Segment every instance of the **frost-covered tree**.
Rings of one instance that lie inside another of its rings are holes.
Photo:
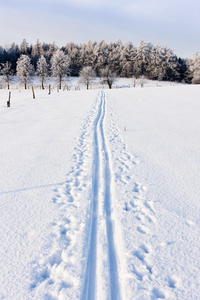
[[[87,44],[83,44],[80,50],[80,60],[82,67],[90,66],[94,68],[95,63],[97,58],[94,49],[95,51],[96,42],[89,41]]]
[[[46,54],[48,55],[50,59],[51,59],[53,55],[58,49],[58,48],[55,43],[55,42],[52,43],[48,45],[48,50]]]
[[[179,80],[183,83],[190,82],[192,81],[188,80],[188,70],[187,59],[178,58],[179,70]]]
[[[107,43],[103,40],[96,45],[96,61],[95,70],[99,76],[99,74],[101,69],[105,68],[108,64],[108,47]]]
[[[171,49],[157,45],[156,47],[151,43],[147,43],[141,42],[137,47],[133,46],[130,42],[123,45],[121,41],[111,42],[107,43],[103,40],[99,42],[88,41],[88,43],[80,44],[69,43],[60,49],[70,58],[70,71],[73,76],[78,76],[81,69],[88,66],[92,67],[98,76],[100,76],[100,71],[107,67],[118,76],[133,77],[138,78],[143,75],[147,78],[157,80],[178,80],[190,82],[192,78],[189,75],[188,61],[177,57]],[[28,46],[28,44],[24,38],[20,46],[13,44],[10,49],[5,49],[0,46],[0,64],[8,61],[12,63],[12,68],[15,73],[17,60],[22,53],[30,56],[33,66],[36,68],[38,59],[42,55],[44,55],[49,65],[52,57],[59,48],[54,43],[48,44],[37,41],[35,45]]]
[[[192,82],[193,74],[192,66],[193,60],[191,59],[186,59],[185,62],[186,69],[185,71],[183,79],[184,77],[184,79],[187,83],[191,83]]]
[[[32,46],[31,55],[32,60],[31,60],[35,68],[36,68],[37,64],[37,62],[40,56],[43,54],[41,42],[40,44],[39,40],[40,39],[38,39],[35,45]]]
[[[36,75],[38,75],[41,81],[42,89],[44,89],[44,84],[45,80],[48,75],[48,65],[46,60],[44,56],[42,54],[37,63]]]
[[[31,65],[31,60],[28,55],[25,55],[23,53],[17,61],[17,76],[19,76],[21,80],[24,84],[25,86],[25,90],[27,87],[27,83],[31,75],[32,76],[34,73],[34,68],[32,64]]]
[[[94,82],[96,75],[96,74],[93,68],[89,66],[88,66],[86,67],[85,67],[81,70],[79,74],[79,78],[78,82],[86,85],[87,89],[89,89],[89,86]]]
[[[129,42],[125,44],[121,52],[121,66],[122,72],[121,70],[121,75],[128,78],[128,77],[132,77],[133,73],[133,59],[135,54],[135,50],[132,43],[130,42]]]
[[[136,51],[134,59],[134,76],[137,78],[143,75],[145,75],[147,66],[147,49],[146,44],[142,41],[141,41],[136,49]]]
[[[196,53],[195,54],[191,64],[190,69],[192,76],[192,83],[195,84],[200,84],[200,55],[198,52]]]
[[[12,69],[14,74],[15,73],[16,67],[16,62],[19,57],[20,57],[21,53],[19,47],[19,46],[14,43],[13,42],[7,52],[7,61],[9,61],[12,65]]]
[[[153,45],[148,49],[148,53],[147,64],[146,74],[148,78],[156,80],[162,80],[164,76],[164,74],[162,66],[163,58],[161,54],[161,48],[157,43],[156,47],[153,47]]]
[[[0,72],[3,76],[3,80],[6,82],[8,89],[10,88],[11,76],[13,74],[12,69],[12,65],[11,63],[7,61],[6,63],[2,63],[1,65],[2,67],[0,71]]]
[[[23,40],[20,46],[20,50],[22,54],[27,54],[28,48],[28,44],[26,40],[27,39],[23,39]]]
[[[38,39],[35,45],[32,46],[32,50],[31,55],[33,57],[38,57],[36,58],[40,57],[41,53],[42,55],[42,47],[40,41],[39,43],[39,39]]]
[[[176,80],[174,79],[178,78],[178,63],[177,59],[172,50],[165,46],[166,47],[162,47],[160,53],[161,57],[161,61],[162,79],[167,80]]]
[[[71,75],[73,76],[77,76],[79,73],[81,68],[80,61],[80,47],[72,42],[67,44],[66,45],[64,49],[65,53],[70,57],[70,67]]]
[[[143,74],[140,78],[139,76],[139,82],[141,86],[142,87],[143,87],[145,82],[146,82],[145,76]]]
[[[69,65],[70,67],[70,61],[69,56],[64,53],[63,51],[58,49],[53,55],[51,59],[51,71],[52,75],[56,77],[58,82],[59,88],[60,90],[61,88],[61,86],[63,79],[64,78],[70,74]]]
[[[112,71],[116,73],[119,77],[121,74],[121,54],[123,47],[121,40],[119,39],[117,42],[113,43],[109,43],[108,48],[108,64],[107,64],[111,70]]]
[[[101,84],[108,84],[109,89],[111,89],[113,84],[116,80],[117,79],[116,74],[109,69],[109,67],[107,67],[105,68],[100,71],[100,75],[102,79],[101,82]]]

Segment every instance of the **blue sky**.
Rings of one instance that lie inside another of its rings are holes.
[[[0,10],[1,14],[0,23],[0,45],[5,46],[9,45],[13,42],[20,44],[24,37],[29,44],[35,43],[38,38],[42,42],[50,43],[54,41],[59,47],[64,46],[67,42],[72,41],[76,43],[82,43],[91,40],[99,41],[103,39],[108,42],[121,39],[123,43],[130,41],[137,46],[140,40],[155,44],[166,45],[174,50],[175,54],[182,57],[192,57],[195,51],[200,52],[200,0],[34,0],[0,0]]]

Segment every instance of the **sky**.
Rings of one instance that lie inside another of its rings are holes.
[[[38,38],[40,42],[50,43],[55,42],[58,47],[64,46],[69,42],[84,43],[90,40],[95,41],[105,40],[107,42],[114,42],[120,39],[124,43],[131,41],[136,47],[142,39],[146,43],[150,42],[154,44],[166,45],[173,50],[176,55],[185,58],[192,58],[195,52],[200,52],[200,0],[0,0],[0,45],[4,47],[8,47],[14,42],[20,45],[24,37],[29,44],[35,44]]]

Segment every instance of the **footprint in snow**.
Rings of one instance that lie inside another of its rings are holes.
[[[162,289],[158,288],[154,288],[152,291],[154,296],[158,299],[165,299],[167,297],[166,292]]]
[[[181,280],[178,276],[174,275],[170,276],[169,275],[168,281],[169,287],[174,289],[175,288],[179,287],[181,282]]]
[[[150,260],[149,256],[151,251],[150,247],[149,247],[144,244],[142,245],[135,251],[134,251],[133,255],[138,259],[150,274],[152,274],[152,262]]]
[[[144,277],[148,275],[149,273],[146,267],[143,265],[139,267],[136,267],[133,263],[131,266],[132,270],[132,274],[133,273],[135,274],[137,279],[140,281],[142,281]]]
[[[138,232],[142,233],[143,234],[149,234],[150,233],[150,229],[147,227],[143,225],[137,227]]]
[[[133,191],[137,193],[144,192],[147,190],[147,187],[143,185],[140,183],[136,183],[138,182],[134,183]]]

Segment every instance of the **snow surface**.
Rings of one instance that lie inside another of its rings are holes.
[[[157,87],[148,83],[148,87],[107,90],[55,91],[49,96],[47,90],[36,90],[36,100],[32,99],[31,90],[12,90],[11,108],[5,107],[9,91],[0,89],[0,132],[1,136],[0,159],[1,180],[0,191],[0,209],[1,213],[0,226],[0,299],[91,299],[192,299],[199,299],[200,281],[200,220],[199,216],[200,206],[200,156],[199,152],[200,144],[200,103],[199,99],[200,87],[182,85]]]

